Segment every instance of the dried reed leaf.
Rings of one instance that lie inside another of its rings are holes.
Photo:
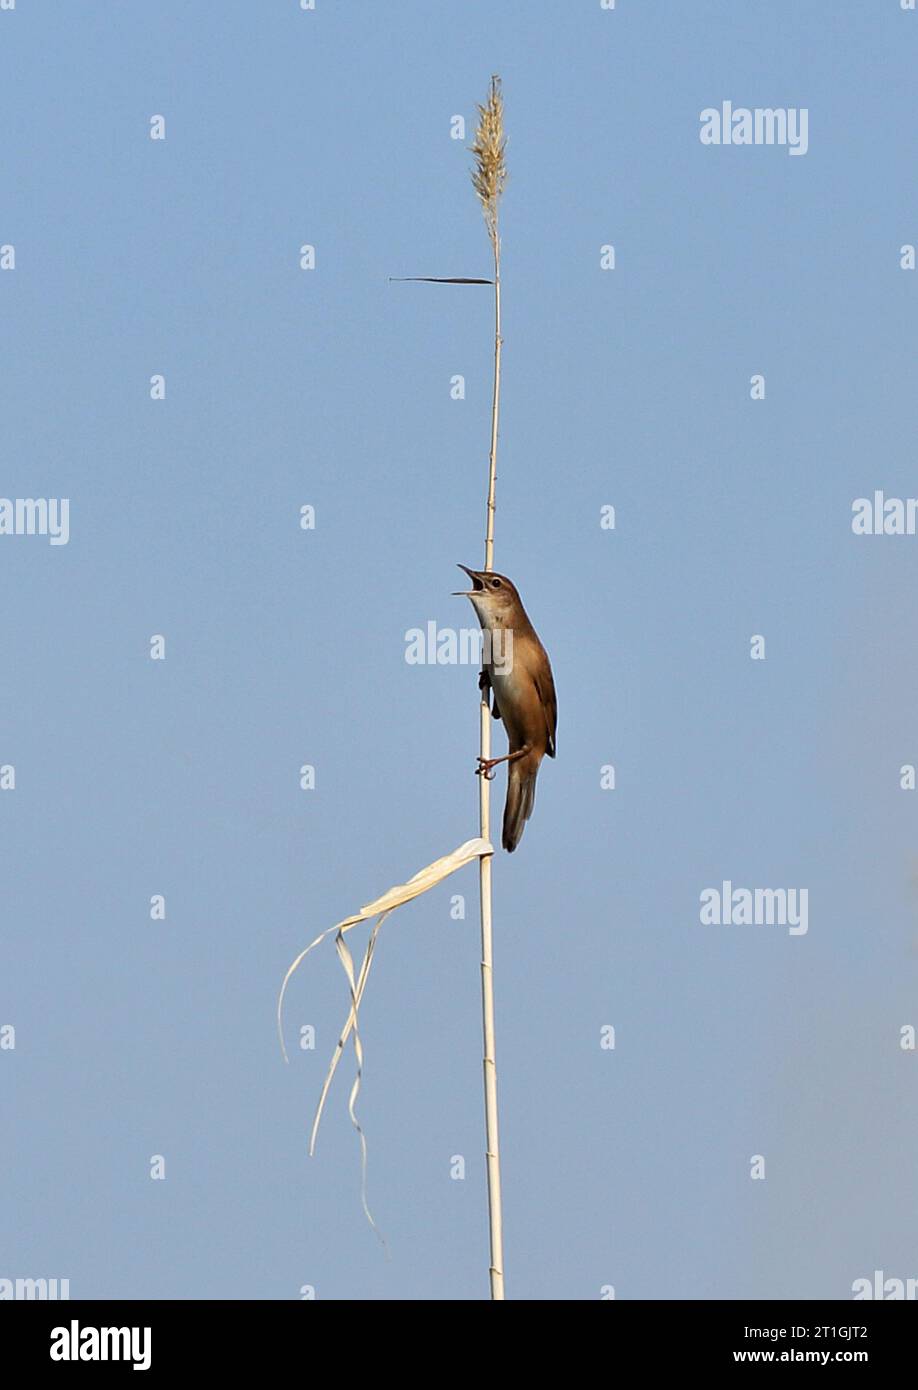
[[[489,279],[466,277],[446,277],[413,276],[409,277],[388,277],[391,282],[419,282],[474,285],[494,285],[493,279]]]
[[[325,930],[298,955],[287,970],[280,991],[277,1008],[277,1022],[281,1048],[285,1061],[289,1061],[283,1034],[283,1008],[286,991],[291,978],[307,955],[332,933],[336,934],[336,950],[348,981],[350,1000],[349,1014],[336,1044],[318,1103],[310,1136],[309,1153],[313,1156],[320,1123],[330,1086],[347,1041],[353,1035],[357,1069],[348,1104],[349,1115],[360,1139],[362,1180],[361,1185],[362,1202],[368,1221],[377,1230],[366,1200],[367,1147],[364,1134],[357,1118],[355,1107],[361,1084],[364,1054],[358,1031],[358,1013],[365,989],[380,928],[386,917],[398,907],[429,890],[474,859],[493,854],[493,847],[488,840],[477,837],[464,843],[451,853],[426,866],[405,883],[392,888],[352,916]],[[360,969],[355,977],[353,960],[345,940],[345,933],[362,922],[376,917]]]

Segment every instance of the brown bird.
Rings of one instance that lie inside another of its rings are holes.
[[[502,830],[502,845],[509,853],[517,848],[534,805],[537,774],[544,754],[554,757],[557,714],[555,689],[549,659],[527,615],[514,584],[506,577],[491,571],[476,571],[460,565],[472,582],[473,588],[460,594],[470,598],[484,635],[483,669],[479,680],[481,690],[492,692],[491,708],[494,719],[502,719],[508,736],[509,754],[486,760],[480,757],[477,773],[491,779],[495,765],[508,762],[508,783]]]

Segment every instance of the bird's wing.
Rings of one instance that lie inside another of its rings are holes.
[[[557,706],[555,689],[550,664],[546,656],[544,670],[535,679],[536,687],[545,717],[547,738],[547,752],[549,756],[556,757],[556,747]]]

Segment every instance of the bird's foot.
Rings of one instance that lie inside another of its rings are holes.
[[[503,759],[485,759],[479,755],[478,760],[479,765],[476,771],[476,775],[483,775],[488,780],[493,780],[495,775],[493,768]]]

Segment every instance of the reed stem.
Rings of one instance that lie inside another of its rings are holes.
[[[502,1213],[494,1005],[492,915],[492,856],[484,855],[479,860],[480,886],[482,1018],[483,1022],[483,1057],[490,1240],[490,1284],[492,1300],[504,1300]],[[493,565],[497,439],[499,417],[501,350],[500,254],[499,241],[495,235],[495,347],[484,569],[491,570]],[[489,758],[491,751],[490,709],[487,691],[483,691],[480,706],[480,754],[483,759]],[[490,841],[490,781],[484,776],[480,776],[480,836]]]
[[[499,202],[506,176],[504,156],[503,105],[499,78],[492,77],[487,103],[479,109],[480,119],[473,150],[477,160],[472,179],[483,208],[494,259],[495,336],[484,569],[493,570],[497,443],[498,439],[502,353],[499,214]],[[495,1030],[492,913],[492,855],[482,855],[479,860],[480,891],[483,1060],[490,1243],[490,1299],[504,1301],[503,1239]],[[480,704],[480,758],[490,758],[491,738],[489,692],[483,689]],[[479,777],[480,836],[490,842],[490,781],[484,776]]]

